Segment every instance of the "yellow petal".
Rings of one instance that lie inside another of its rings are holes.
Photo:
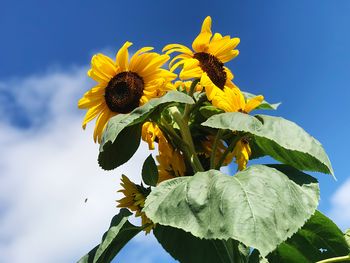
[[[135,67],[139,64],[143,57],[139,55],[141,55],[149,51],[153,50],[153,47],[144,47],[140,49],[131,57],[130,61],[129,66],[130,71],[134,71],[135,73]]]
[[[102,94],[101,96],[97,96],[93,97],[90,98],[86,97],[81,98],[78,102],[78,108],[83,109],[90,108],[96,105],[103,103],[104,99],[104,97]]]
[[[110,111],[106,105],[98,117],[96,121],[93,137],[95,142],[98,141],[100,144],[101,140],[103,131],[111,115],[110,116]]]
[[[154,74],[156,70],[162,66],[168,61],[170,57],[169,56],[164,54],[165,55],[160,55],[150,61],[142,70],[136,72],[142,77],[145,77],[149,75]]]
[[[128,62],[129,58],[128,49],[132,44],[132,43],[127,41],[120,49],[117,54],[116,57],[116,63],[119,67],[119,69],[121,72],[129,70],[128,69]]]
[[[260,95],[258,96],[257,96],[251,99],[248,99],[246,104],[245,107],[244,111],[248,113],[253,110],[261,104],[264,99],[265,98],[261,95]]]
[[[96,105],[90,108],[87,112],[83,121],[83,122],[82,126],[84,130],[86,128],[86,124],[96,117],[103,109],[105,105],[105,103],[101,103],[101,104]]]
[[[174,52],[179,52],[190,55],[193,55],[193,52],[187,47],[183,45],[179,44],[168,44],[163,48],[162,52],[166,52],[168,55]]]
[[[97,54],[93,56],[91,61],[92,69],[93,71],[97,71],[101,74],[105,76],[109,79],[116,75],[117,69],[117,68],[114,61],[110,58],[102,54]]]
[[[193,50],[196,52],[206,52],[208,48],[211,36],[212,36],[211,27],[211,17],[209,16],[207,16],[203,22],[200,34],[199,34],[193,42],[192,45]]]

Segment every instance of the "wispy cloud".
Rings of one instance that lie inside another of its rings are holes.
[[[0,83],[0,114],[7,117],[0,119],[0,146],[1,150],[0,169],[0,262],[20,263],[21,262],[49,263],[74,262],[97,243],[108,226],[111,218],[117,212],[115,200],[120,197],[116,192],[119,187],[119,178],[122,172],[139,181],[139,172],[143,161],[147,155],[146,146],[142,146],[132,160],[127,164],[110,172],[103,171],[97,164],[98,145],[93,143],[92,135],[93,123],[91,123],[86,131],[81,130],[81,123],[84,112],[78,111],[76,107],[77,100],[93,83],[86,78],[86,68],[78,68],[63,72],[49,72],[42,76],[32,76],[22,79],[14,79]],[[151,262],[156,256],[157,251],[145,258],[145,262]],[[130,246],[146,247],[135,240]],[[153,240],[149,245],[153,246],[157,243]],[[26,126],[22,125],[25,120]]]
[[[330,217],[334,220],[343,231],[350,227],[350,179],[347,179],[337,190],[333,195],[331,198],[331,202],[332,206],[329,213],[328,213]]]

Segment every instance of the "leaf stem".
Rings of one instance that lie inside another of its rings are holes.
[[[350,261],[350,255],[346,255],[348,256],[336,257],[335,257],[323,260],[316,262],[317,263],[322,263],[337,262]]]
[[[235,136],[232,140],[230,144],[226,149],[222,156],[220,158],[215,168],[215,169],[219,170],[223,163],[225,159],[229,152],[231,152],[239,139],[240,139],[240,136]]]

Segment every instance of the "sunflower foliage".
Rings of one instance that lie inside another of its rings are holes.
[[[83,128],[96,117],[93,139],[100,144],[98,163],[104,170],[112,170],[129,161],[137,150],[141,142],[147,144],[150,152],[139,173],[130,175],[139,181],[133,183],[127,175],[122,175],[120,192],[123,197],[116,202],[121,211],[113,219],[100,244],[79,260],[79,262],[110,262],[129,240],[140,232],[153,233],[164,249],[175,259],[181,262],[220,263],[245,262],[334,262],[350,260],[349,233],[344,234],[331,220],[317,210],[320,195],[318,180],[306,172],[317,172],[333,175],[332,167],[328,157],[320,142],[295,123],[283,118],[262,114],[253,114],[257,110],[276,110],[279,104],[269,104],[262,96],[244,92],[233,82],[233,75],[225,63],[238,56],[239,39],[211,32],[211,17],[206,17],[203,22],[199,35],[194,40],[191,48],[180,44],[170,44],[164,47],[163,54],[154,53],[151,47],[142,47],[129,59],[128,48],[133,44],[127,41],[117,53],[115,60],[101,54],[93,56],[88,75],[97,82],[96,86],[85,93],[78,103],[79,108],[88,110],[83,121]],[[277,161],[271,164],[252,164],[251,160],[266,156]],[[134,226],[128,219],[132,215],[141,218],[140,226]],[[230,170],[222,167],[230,167],[233,172],[222,172]]]

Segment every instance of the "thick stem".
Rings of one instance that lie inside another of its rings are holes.
[[[323,263],[338,262],[350,261],[350,255],[346,255],[348,256],[337,257],[331,258],[316,262],[317,263]]]

